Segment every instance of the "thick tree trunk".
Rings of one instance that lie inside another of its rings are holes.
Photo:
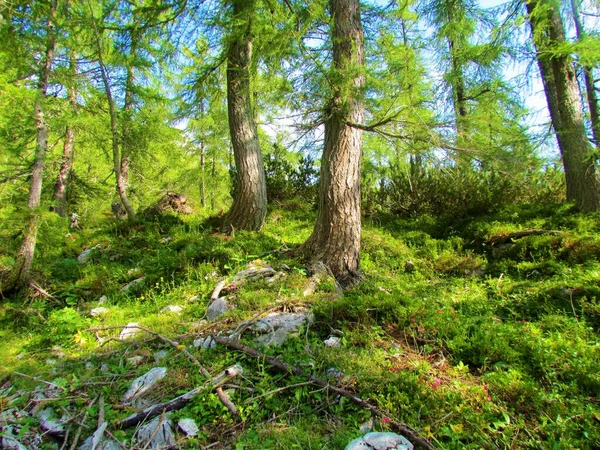
[[[226,233],[241,229],[250,230],[259,230],[263,225],[267,207],[266,180],[262,156],[259,143],[257,128],[254,120],[251,102],[250,79],[250,68],[252,49],[251,31],[254,2],[247,0],[232,0],[234,23],[233,38],[228,52],[227,79],[228,114],[230,131],[236,166],[236,192],[232,207],[225,217],[223,228]]]
[[[54,195],[54,205],[53,210],[63,217],[67,217],[67,197],[73,162],[75,136],[75,132],[71,123],[66,127],[65,141],[63,147],[63,153],[61,165],[57,179]],[[71,52],[70,59],[70,67],[71,77],[70,84],[68,88],[68,98],[73,114],[76,114],[77,104],[76,89],[75,85],[77,74],[77,61],[75,55]]]
[[[30,213],[24,233],[24,239],[18,252],[14,268],[0,288],[0,292],[4,294],[20,289],[28,283],[34,256],[40,220],[39,209],[41,199],[43,175],[48,144],[48,126],[44,112],[44,103],[46,99],[50,73],[54,57],[56,38],[54,24],[57,6],[57,0],[51,0],[49,7],[47,30],[47,43],[44,57],[40,63],[38,83],[38,93],[34,109],[36,124],[36,145],[35,158],[31,176],[31,181],[27,207]]]
[[[591,124],[593,141],[596,147],[600,149],[600,115],[599,104],[594,82],[593,71],[592,73],[593,68],[585,65],[583,67],[584,82],[586,87],[586,93]],[[579,6],[577,0],[571,0],[572,9],[575,25],[577,37],[579,41],[584,40],[586,33],[581,20],[579,10]]]
[[[531,26],[546,96],[564,167],[567,189],[567,200],[573,201],[581,211],[596,211],[600,206],[600,184],[597,177],[595,162],[591,159],[592,147],[587,138],[579,88],[571,60],[568,55],[557,54],[552,52],[555,47],[565,42],[564,29],[558,3],[554,0],[525,0]]]
[[[327,109],[327,119],[325,123],[325,137],[320,176],[319,206],[316,224],[312,234],[300,250],[314,263],[321,261],[343,286],[349,286],[360,279],[359,265],[361,224],[360,209],[360,170],[362,130],[348,125],[348,123],[362,123],[364,116],[364,106],[362,100],[362,88],[364,84],[363,65],[363,34],[358,0],[330,0],[330,11],[333,18],[332,32],[333,54],[333,67],[343,80],[335,89],[334,95]]]

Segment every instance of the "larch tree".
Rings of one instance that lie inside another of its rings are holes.
[[[44,29],[45,39],[45,48],[38,62],[37,85],[37,96],[35,102],[34,111],[36,134],[36,139],[34,160],[32,168],[27,206],[29,211],[29,215],[24,231],[24,239],[18,251],[14,267],[0,287],[0,291],[4,294],[21,288],[28,284],[34,257],[39,227],[41,218],[38,210],[41,201],[42,187],[46,157],[48,150],[48,142],[49,128],[46,115],[46,106],[50,76],[54,59],[57,36],[57,25],[56,20],[58,0],[51,0],[42,6],[47,6],[46,23]]]
[[[331,76],[332,84],[332,96],[325,109],[325,127],[324,148],[321,160],[320,185],[316,224],[311,235],[301,248],[301,252],[314,263],[323,263],[343,287],[349,286],[360,280],[359,264],[360,260],[361,210],[360,174],[362,139],[363,130],[350,124],[362,124],[364,116],[363,89],[365,78],[363,71],[364,57],[363,31],[358,0],[330,0],[329,5],[331,20],[331,36],[333,55]]]
[[[562,159],[566,180],[567,200],[574,201],[580,211],[594,211],[600,208],[600,187],[595,160],[592,155],[592,147],[587,137],[580,90],[570,54],[559,47],[566,42],[564,26],[560,13],[560,3],[556,0],[525,0],[528,17],[532,30],[533,40],[537,53],[537,57],[553,127],[555,131]]]
[[[236,169],[236,185],[235,194],[231,208],[224,218],[223,231],[230,232],[237,230],[258,230],[262,227],[266,214],[267,204],[266,179],[252,103],[251,78],[253,16],[255,8],[255,2],[251,0],[232,0],[231,5],[233,10],[232,31],[228,44],[227,55],[227,85],[228,119]]]

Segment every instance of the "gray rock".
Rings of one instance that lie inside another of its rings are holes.
[[[228,310],[229,304],[225,297],[224,298],[220,298],[213,301],[208,307],[206,311],[206,316],[209,321],[213,321],[224,314]]]
[[[108,364],[104,363],[100,366],[100,369],[98,369],[102,372],[107,372],[109,371],[109,367]]]
[[[265,346],[274,347],[278,347],[282,345],[286,341],[290,334],[290,330],[283,328],[277,328],[272,332],[265,335],[260,336],[254,341],[259,344]]]
[[[163,308],[162,308],[160,312],[163,313],[173,313],[179,315],[183,310],[184,309],[180,306],[176,305],[169,305]]]
[[[90,312],[90,316],[93,317],[103,316],[103,315],[107,314],[109,310],[107,308],[103,307],[99,307],[92,309]]]
[[[183,418],[178,421],[178,426],[186,436],[193,437],[198,435],[199,429],[197,425],[193,419],[189,418]]]
[[[271,313],[250,326],[250,329],[258,333],[264,333],[271,332],[278,328],[284,328],[289,332],[296,331],[305,324],[312,322],[314,316],[304,313]]]
[[[209,336],[205,338],[200,338],[196,339],[193,343],[194,347],[199,348],[205,349],[212,348],[216,347],[216,343],[211,336]]]
[[[19,431],[14,427],[9,425],[0,427],[0,448],[11,450],[27,450],[27,447],[25,446],[14,437],[19,435]]]
[[[123,398],[123,403],[127,404],[142,396],[153,388],[157,382],[166,376],[167,372],[167,367],[157,367],[152,369],[142,376],[134,380]]]
[[[159,416],[151,421],[141,426],[138,430],[136,435],[138,440],[138,445],[143,448],[159,449],[169,447],[176,444],[175,436],[172,427],[172,421]]]
[[[261,278],[268,278],[273,276],[277,273],[272,267],[266,266],[268,267],[251,267],[247,269],[236,274],[233,279],[233,282],[244,280],[257,280]]]
[[[124,340],[130,339],[142,331],[138,328],[140,323],[136,322],[132,322],[127,324],[125,328],[121,331],[119,338],[122,340]]]
[[[80,264],[84,264],[88,262],[95,251],[96,249],[101,248],[99,244],[95,246],[85,250],[77,257],[77,259]]]
[[[345,450],[360,450],[364,449],[369,450],[413,450],[413,444],[404,437],[395,433],[387,432],[372,432],[352,441],[346,446]]]
[[[65,435],[65,429],[64,424],[55,417],[54,409],[50,408],[46,408],[38,413],[40,428],[47,433],[51,435],[61,437]]]
[[[277,281],[284,279],[287,277],[287,274],[283,272],[276,272],[273,276],[266,278],[267,285],[268,284],[272,284]]]
[[[125,293],[129,293],[134,292],[138,290],[144,285],[145,281],[145,277],[140,277],[130,282],[121,288],[121,292]]]
[[[344,377],[344,373],[341,371],[337,369],[332,367],[333,368],[329,368],[326,372],[326,376],[327,378],[340,379]]]
[[[106,295],[102,295],[98,300],[98,304],[101,305],[107,302],[108,299]]]
[[[336,348],[341,346],[341,338],[337,336],[329,336],[328,339],[324,340],[323,342],[326,347]]]
[[[79,450],[122,450],[121,446],[116,440],[110,439],[101,438],[95,447],[93,447],[93,442],[94,436],[90,436],[85,440],[79,448]]]

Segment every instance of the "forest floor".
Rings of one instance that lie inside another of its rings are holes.
[[[172,412],[169,419],[193,418],[200,430],[194,438],[177,433],[177,444],[183,448],[262,449],[341,449],[367,429],[387,430],[395,420],[410,425],[438,448],[600,448],[600,261],[600,220],[597,215],[576,214],[567,207],[513,207],[491,216],[450,221],[423,216],[409,219],[386,217],[365,218],[362,242],[363,283],[341,294],[329,277],[318,278],[313,290],[307,268],[289,252],[306,239],[314,222],[314,212],[301,203],[289,202],[272,207],[263,233],[237,233],[231,237],[206,231],[199,217],[165,215],[143,220],[132,228],[106,220],[67,233],[66,224],[46,223],[38,249],[39,267],[30,295],[0,303],[0,424],[11,439],[42,448],[75,448],[103,422],[122,448],[135,448],[134,427],[118,429],[119,422],[137,410],[122,399],[134,379],[159,366],[168,372],[143,399],[151,403],[165,402],[206,383],[206,370],[211,377],[238,363],[244,371],[223,388],[240,415],[235,417],[212,388],[201,392],[182,408]],[[368,401],[384,413],[378,416],[335,392],[311,383],[308,376],[274,370],[265,356],[257,358],[221,344],[206,349],[196,341],[210,335],[229,336],[234,330],[247,345]],[[310,313],[311,321],[279,345],[260,346],[251,327],[272,313]],[[230,310],[213,321],[205,321],[212,291],[224,279]],[[262,278],[232,284],[234,275],[250,267],[272,267],[283,275],[270,281]],[[64,419],[60,433],[46,430],[43,442],[35,444],[41,409]],[[148,330],[127,338],[120,333],[129,322]],[[82,264],[76,258],[90,247],[89,260]],[[0,252],[0,264],[5,264],[12,248]],[[106,308],[92,318],[89,312],[96,307]],[[515,232],[539,229],[524,236]],[[9,235],[0,235],[2,242],[9,242]]]

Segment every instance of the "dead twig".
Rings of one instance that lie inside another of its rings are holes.
[[[331,385],[327,382],[312,375],[308,375],[302,370],[294,366],[284,362],[274,357],[268,356],[235,340],[230,339],[217,336],[212,336],[217,343],[267,362],[270,366],[283,372],[298,376],[309,378],[312,383],[316,385],[348,399],[379,417],[389,417],[389,414],[368,402],[349,392],[344,389]],[[407,437],[412,442],[422,448],[428,450],[435,450],[435,448],[426,438],[422,436],[414,429],[408,425],[394,420],[389,420],[389,426]]]
[[[43,380],[39,378],[24,374],[20,372],[15,371],[13,374],[41,383],[45,384],[51,387],[62,390],[64,392],[68,391],[67,390],[67,389],[63,387],[47,381]]]

